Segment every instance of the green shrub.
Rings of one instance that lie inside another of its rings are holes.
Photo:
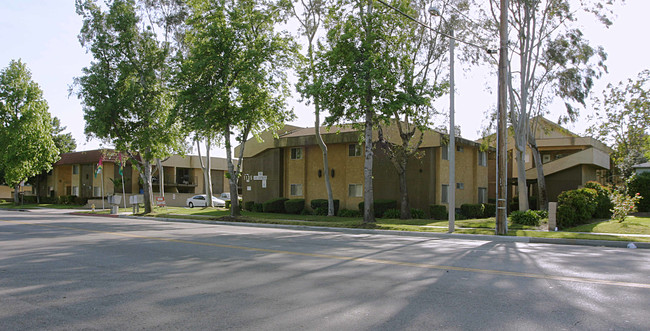
[[[490,203],[486,203],[488,204],[483,204],[483,218],[495,217],[496,215],[496,204]]]
[[[596,209],[596,202],[597,194],[596,190],[588,188],[583,188],[581,189],[573,190],[562,192],[558,197],[557,220],[557,226],[561,229],[570,227],[585,223],[593,217]]]
[[[544,210],[531,210],[536,213],[540,219],[544,219],[548,218],[548,211]]]
[[[314,215],[323,216],[327,216],[328,211],[328,207],[326,207],[320,206],[313,210],[314,211]]]
[[[594,181],[590,181],[585,184],[585,188],[593,189],[597,192],[596,203],[596,208],[594,214],[594,218],[600,218],[609,219],[612,214],[611,209],[614,207],[610,198],[610,190],[599,183]]]
[[[225,207],[226,209],[230,209],[231,207],[231,200],[226,200],[225,203]],[[243,201],[242,199],[238,199],[240,208],[241,210]]]
[[[319,208],[325,208],[325,214],[323,215],[327,215],[328,205],[328,200],[326,199],[314,199],[310,201],[310,205],[312,209],[314,211]],[[340,204],[338,199],[334,199],[333,201],[334,205],[334,215],[338,215],[339,210],[339,206]]]
[[[415,208],[411,208],[411,218],[414,219],[422,219],[426,218],[425,212],[421,209]]]
[[[539,214],[535,211],[531,210],[525,211],[515,211],[510,214],[510,219],[513,224],[527,225],[534,226],[538,226],[540,222]]]
[[[305,208],[303,208],[300,214],[303,215],[312,215],[312,212]]]
[[[401,211],[397,209],[389,209],[385,211],[382,217],[384,218],[393,219],[399,219],[401,215]]]
[[[293,214],[300,214],[305,208],[305,199],[290,199],[285,201],[284,202],[284,208],[286,212],[286,213]]]
[[[290,200],[286,198],[277,198],[269,200],[263,203],[263,212],[268,213],[285,213],[284,202],[288,200]]]
[[[484,208],[483,204],[462,204],[460,208],[460,213],[469,219],[482,218],[484,214]]]
[[[361,217],[361,213],[357,210],[355,210],[341,209],[337,215],[340,217]]]
[[[396,200],[388,199],[377,199],[379,200],[374,200],[374,216],[378,218],[382,218],[384,213],[388,210],[391,209],[396,209],[397,207],[397,202]],[[359,206],[359,210],[363,215],[364,209],[364,203],[363,201],[359,203],[358,208]]]
[[[638,193],[642,198],[637,205],[638,211],[643,212],[650,212],[650,172],[645,172],[640,174],[636,175],[629,181],[628,186],[628,193],[632,198]]]
[[[36,204],[37,202],[37,198],[36,196],[28,195],[23,195],[22,199],[24,204]]]
[[[437,220],[443,220],[448,219],[448,215],[446,206],[442,205],[430,205],[429,208],[429,212],[432,219]]]
[[[88,200],[88,198],[84,197],[75,197],[72,202],[71,204],[76,205],[82,206],[87,204]]]
[[[255,212],[263,212],[263,204],[261,203],[254,203],[252,211]]]
[[[253,211],[254,206],[255,202],[253,201],[246,201],[244,204],[244,209],[248,211]]]

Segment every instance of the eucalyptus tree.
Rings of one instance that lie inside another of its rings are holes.
[[[447,37],[431,29],[433,18],[428,11],[430,5],[429,1],[417,1],[413,2],[397,1],[393,3],[396,9],[422,23],[418,24],[411,19],[401,15],[389,17],[384,22],[385,30],[391,38],[385,38],[393,58],[389,63],[390,75],[395,85],[391,93],[387,94],[383,111],[379,113],[378,144],[383,149],[398,173],[400,193],[400,219],[411,219],[408,194],[407,171],[409,159],[421,156],[419,149],[422,144],[425,132],[429,130],[435,111],[430,103],[448,91],[449,84],[443,77],[444,64],[448,62],[447,51],[449,46]],[[391,130],[383,130],[387,127],[397,127],[397,137],[391,137]]]
[[[276,31],[277,25],[285,20],[287,9],[280,6],[281,2],[244,0],[224,0],[218,1],[197,0],[190,1],[191,15],[187,22],[188,28],[186,38],[188,52],[180,58],[180,70],[176,80],[180,90],[178,106],[180,115],[200,134],[223,138],[226,153],[231,201],[231,216],[240,215],[238,199],[238,184],[246,141],[250,135],[257,136],[263,129],[277,130],[286,121],[293,117],[293,112],[287,109],[285,101],[289,94],[286,70],[292,67],[297,48],[289,34]],[[234,163],[232,135],[240,145],[239,161]]]
[[[52,121],[48,109],[48,105],[38,84],[32,80],[31,73],[25,64],[21,60],[16,61],[12,60],[7,67],[0,71],[0,171],[6,184],[14,187],[14,203],[19,204],[19,184],[23,181],[42,172],[52,170],[52,164],[58,160],[59,152],[52,138]]]
[[[539,125],[534,119],[549,113],[548,106],[554,99],[559,98],[565,103],[566,113],[560,117],[560,121],[572,121],[577,118],[580,108],[585,106],[585,100],[591,91],[594,82],[606,68],[604,64],[606,54],[602,47],[593,47],[585,38],[577,23],[578,11],[584,11],[595,15],[600,22],[607,26],[612,23],[608,18],[610,5],[615,1],[604,2],[593,0],[510,0],[508,4],[509,46],[508,76],[510,119],[514,130],[515,154],[517,162],[519,209],[524,210],[528,209],[525,163],[526,145],[531,148],[537,172],[539,195],[541,207],[545,209],[547,204],[546,188],[542,161],[535,140],[535,131]],[[500,15],[499,0],[491,0],[489,14],[490,23],[496,33]]]
[[[615,85],[609,84],[603,94],[602,98],[596,98],[596,106],[594,119],[596,122],[588,129],[589,133],[613,146],[614,152],[612,156],[617,168],[623,176],[627,177],[633,174],[633,165],[645,162],[650,158],[650,70],[644,70],[638,74],[635,80],[629,79],[625,82],[620,82]]]
[[[301,7],[297,8],[292,0],[292,6],[293,14],[300,24],[299,32],[307,40],[307,47],[306,56],[301,57],[300,65],[298,69],[300,81],[297,85],[298,90],[307,101],[314,103],[315,127],[314,125],[316,139],[323,156],[323,165],[324,173],[329,174],[328,148],[323,139],[320,130],[321,122],[320,118],[321,114],[321,104],[319,96],[315,91],[317,90],[320,76],[316,67],[315,56],[315,48],[318,41],[318,34],[325,18],[329,1],[325,0],[300,0]],[[324,178],[327,193],[328,203],[328,216],[334,216],[335,211],[330,176],[325,174]]]
[[[139,171],[144,184],[145,213],[151,212],[153,203],[152,176],[152,165],[155,159],[163,158],[182,149],[183,136],[178,123],[170,120],[174,99],[169,87],[169,63],[170,43],[166,38],[166,29],[159,30],[156,22],[149,13],[147,3],[139,3],[133,0],[110,0],[101,5],[94,0],[76,0],[76,11],[84,20],[79,36],[80,43],[93,57],[91,65],[83,69],[83,76],[75,79],[76,92],[83,105],[86,134],[113,144],[118,151],[125,152]]]

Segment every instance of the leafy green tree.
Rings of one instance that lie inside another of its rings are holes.
[[[376,8],[373,0],[338,0],[330,9],[326,22],[327,36],[319,55],[318,69],[322,74],[322,82],[317,91],[323,108],[329,111],[330,115],[327,119],[328,124],[350,121],[359,129],[363,130],[365,149],[364,174],[364,223],[374,223],[373,188],[372,178],[373,164],[373,143],[372,136],[373,128],[377,123],[377,112],[383,109],[383,98],[395,85],[389,74],[391,69],[389,63],[394,60],[385,37],[389,38],[382,26],[392,14],[387,7]]]
[[[589,128],[587,132],[613,146],[614,152],[612,156],[617,168],[624,177],[632,176],[634,170],[631,166],[648,161],[645,153],[650,153],[650,149],[648,145],[648,138],[650,134],[650,70],[645,70],[639,73],[636,80],[629,79],[625,82],[620,82],[615,85],[609,84],[603,94],[602,98],[596,98],[596,105],[594,119],[596,123]]]
[[[186,40],[188,52],[179,56],[180,70],[177,79],[179,92],[178,108],[180,117],[201,136],[223,139],[226,152],[231,200],[231,216],[241,215],[238,200],[238,179],[240,175],[245,143],[250,134],[256,136],[265,129],[276,130],[286,121],[292,118],[292,111],[287,110],[285,100],[289,93],[286,72],[293,64],[296,48],[289,34],[276,32],[276,25],[285,19],[286,10],[273,1],[227,0],[216,2],[204,0],[190,1],[191,14],[189,19]],[[233,161],[231,135],[241,146],[237,164]]]
[[[578,25],[576,13],[576,7],[594,15],[599,21],[608,27],[612,23],[608,18],[610,1],[604,3],[593,0],[586,0],[575,3],[569,0],[510,0],[508,9],[509,35],[509,52],[512,56],[508,63],[508,76],[510,117],[514,130],[518,178],[518,196],[523,197],[528,196],[525,174],[525,153],[527,144],[531,148],[537,171],[539,196],[543,210],[547,207],[546,187],[541,157],[535,141],[535,132],[539,123],[532,120],[549,112],[547,106],[556,96],[564,101],[567,113],[561,117],[561,121],[574,120],[578,117],[579,108],[585,106],[585,100],[591,91],[594,82],[605,69],[604,63],[606,55],[602,47],[592,47],[584,37]],[[490,0],[489,25],[497,30],[499,19],[499,0]],[[519,210],[528,210],[528,199],[519,199]]]
[[[15,188],[14,197],[14,203],[19,204],[19,183],[43,171],[49,171],[58,159],[59,152],[52,138],[52,121],[48,110],[48,106],[37,83],[32,80],[31,73],[25,64],[21,61],[12,61],[0,73],[0,171],[3,175],[4,182]]]
[[[385,30],[391,38],[385,38],[392,55],[392,61],[389,62],[390,76],[395,85],[391,93],[386,95],[387,101],[382,111],[378,113],[378,135],[379,143],[398,173],[400,193],[400,219],[411,219],[411,209],[409,205],[407,178],[408,159],[419,156],[419,149],[423,141],[424,133],[429,130],[434,112],[430,102],[439,97],[448,90],[448,82],[438,82],[442,75],[443,63],[448,63],[447,52],[449,46],[447,37],[424,27],[401,15],[395,15],[384,22]],[[397,1],[393,5],[402,12],[408,14],[426,25],[431,25],[432,18],[428,11],[429,3],[422,1],[411,2]],[[398,128],[395,134],[390,130],[384,130],[385,127]]]
[[[297,86],[301,94],[309,100],[313,101],[315,118],[315,134],[317,142],[322,151],[324,176],[328,200],[328,207],[327,216],[334,216],[335,210],[333,195],[329,174],[330,172],[329,168],[328,149],[322,137],[320,130],[321,122],[320,118],[321,112],[321,104],[319,96],[314,90],[318,88],[319,74],[316,67],[315,56],[315,49],[317,41],[317,34],[319,29],[322,25],[326,11],[327,1],[323,0],[301,0],[302,7],[299,9],[292,5],[294,15],[301,24],[300,34],[304,36],[308,43],[306,56],[301,63],[303,65],[299,67],[300,82]]]
[[[53,140],[57,148],[61,154],[65,153],[72,152],[76,149],[76,142],[71,133],[62,133],[66,128],[64,125],[62,128],[60,120],[56,117],[52,117],[52,128]]]
[[[152,176],[152,164],[156,158],[162,158],[182,149],[183,136],[178,123],[170,120],[174,99],[169,87],[170,67],[169,62],[170,42],[156,31],[157,21],[152,19],[156,15],[148,15],[149,6],[139,5],[133,0],[107,0],[105,7],[94,0],[77,0],[76,5],[77,12],[84,20],[79,36],[80,43],[92,54],[94,59],[90,66],[83,69],[83,76],[75,79],[77,93],[83,104],[86,134],[114,144],[116,149],[128,154],[133,164],[138,168],[144,187],[145,213],[151,212],[153,203]]]

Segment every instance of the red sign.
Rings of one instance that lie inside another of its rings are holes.
[[[166,205],[165,202],[165,198],[163,197],[156,197],[156,202],[157,206],[161,206],[162,207]]]

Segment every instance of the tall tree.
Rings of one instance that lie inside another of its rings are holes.
[[[400,218],[405,219],[411,218],[409,203],[407,180],[407,171],[409,159],[418,156],[425,132],[429,130],[434,112],[430,102],[447,91],[449,86],[447,82],[437,83],[442,75],[443,63],[449,60],[446,55],[449,45],[446,37],[423,26],[402,15],[396,15],[383,23],[390,37],[385,39],[389,43],[388,48],[392,51],[393,61],[389,61],[390,75],[395,81],[395,86],[391,94],[387,95],[387,101],[383,111],[378,113],[379,117],[378,136],[379,144],[383,149],[398,173],[400,193]],[[432,16],[428,11],[429,2],[424,1],[394,1],[395,8],[431,27]],[[383,130],[387,127],[397,127],[397,136],[391,136],[390,130]],[[451,29],[448,24],[444,29]]]
[[[81,44],[92,54],[94,59],[90,66],[83,69],[83,76],[75,79],[77,93],[83,104],[86,134],[114,144],[116,149],[127,153],[134,165],[138,168],[144,187],[145,213],[151,212],[153,204],[152,175],[152,165],[155,159],[167,156],[181,149],[183,139],[179,124],[169,120],[174,101],[169,89],[169,62],[170,42],[156,33],[157,22],[147,13],[150,7],[138,5],[134,0],[109,0],[104,7],[93,0],[76,0],[77,13],[83,18],[83,24],[79,37]]]
[[[546,208],[547,201],[542,161],[535,142],[535,133],[531,128],[531,119],[548,113],[547,105],[556,97],[562,98],[566,107],[566,113],[560,120],[575,120],[580,106],[585,106],[585,99],[590,92],[594,81],[605,70],[604,61],[607,56],[601,47],[592,47],[578,27],[574,2],[567,0],[510,0],[508,10],[510,59],[508,63],[508,74],[510,117],[514,131],[518,178],[519,210],[528,210],[528,193],[525,174],[525,160],[526,146],[530,146],[537,169],[539,196],[542,208]],[[608,27],[611,23],[607,16],[609,7],[613,1],[603,4],[599,1],[583,0],[577,4],[578,8],[593,14]],[[498,26],[500,10],[499,0],[490,0],[492,26]]]
[[[306,58],[302,61],[303,65],[299,68],[300,80],[301,81],[298,85],[298,89],[305,98],[314,102],[315,126],[315,134],[317,142],[322,151],[324,176],[328,200],[328,216],[334,216],[335,211],[333,195],[331,186],[327,144],[326,145],[322,137],[320,130],[321,123],[320,119],[321,111],[321,103],[318,93],[314,93],[314,89],[318,89],[319,75],[316,68],[315,57],[315,50],[317,39],[317,34],[323,22],[327,4],[327,0],[301,0],[302,7],[298,9],[294,6],[292,6],[293,11],[301,26],[300,32],[308,42]]]
[[[372,176],[373,166],[373,129],[377,123],[377,112],[383,109],[384,96],[395,86],[395,82],[390,75],[390,62],[394,60],[385,38],[391,38],[382,27],[389,15],[392,19],[393,14],[388,7],[376,7],[373,0],[338,0],[330,9],[326,23],[328,31],[325,42],[319,53],[319,71],[323,74],[321,86],[318,91],[322,107],[330,112],[330,116],[326,119],[329,124],[348,121],[352,121],[357,128],[363,131],[363,141],[365,146],[364,175],[364,223],[374,223],[373,188]]]
[[[596,122],[586,131],[613,146],[614,152],[612,156],[617,168],[624,177],[629,177],[633,172],[633,165],[646,162],[650,152],[648,137],[650,137],[650,70],[645,70],[639,73],[636,80],[629,79],[625,82],[620,82],[615,85],[609,84],[603,94],[602,98],[596,98],[596,106],[594,119]]]
[[[72,152],[76,149],[76,142],[71,133],[61,133],[66,130],[66,126],[61,126],[60,118],[54,117],[52,119],[52,128],[53,140],[57,148],[61,154],[65,153]]]
[[[31,73],[25,64],[21,60],[16,61],[12,60],[7,67],[0,71],[0,171],[3,175],[3,181],[14,188],[14,203],[19,204],[19,183],[43,171],[49,171],[58,159],[59,152],[52,138],[52,120],[49,113],[47,103],[38,84],[32,80]]]
[[[181,67],[177,80],[180,91],[178,106],[181,116],[200,134],[223,138],[228,167],[228,177],[231,196],[231,217],[240,216],[238,197],[238,179],[240,175],[245,143],[250,134],[256,136],[265,129],[277,130],[285,121],[292,119],[293,113],[286,109],[286,99],[289,93],[286,70],[292,66],[296,47],[289,35],[275,30],[277,25],[285,19],[286,10],[273,1],[233,0],[212,1],[198,0],[190,2],[192,14],[188,21],[188,31],[187,35],[188,53],[180,57]],[[231,136],[235,135],[241,147],[237,162],[233,161]]]

